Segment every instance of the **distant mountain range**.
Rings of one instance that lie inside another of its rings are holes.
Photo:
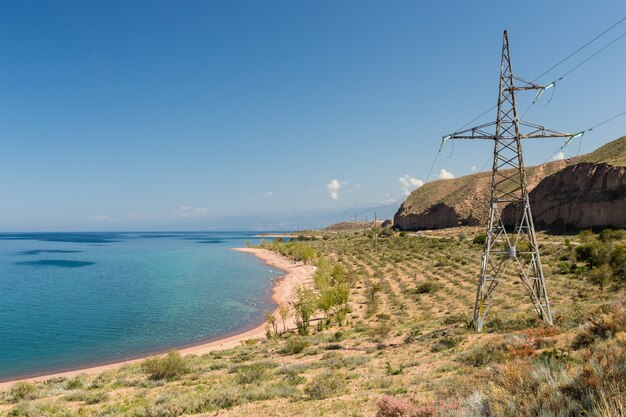
[[[332,224],[344,221],[354,221],[356,216],[356,221],[373,221],[375,217],[379,220],[392,219],[399,206],[395,205],[385,205],[336,209],[299,210],[285,211],[269,214],[249,215],[227,216],[179,225],[170,225],[166,229],[193,230],[243,230],[266,231],[285,231],[315,229],[320,229]]]

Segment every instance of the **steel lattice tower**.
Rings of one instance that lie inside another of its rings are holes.
[[[538,94],[547,88],[514,76],[512,69],[507,31],[504,31],[496,121],[453,133],[444,137],[442,143],[449,139],[485,139],[494,141],[494,145],[489,214],[480,275],[474,309],[473,322],[477,330],[481,331],[492,300],[499,284],[504,280],[511,269],[519,276],[539,316],[552,326],[552,316],[529,202],[521,143],[521,139],[536,138],[572,137],[576,135],[550,130],[540,125],[519,121],[515,93],[520,90],[540,90]],[[516,206],[514,221],[505,223],[502,217],[502,210],[508,203]],[[488,131],[495,126],[495,134]]]

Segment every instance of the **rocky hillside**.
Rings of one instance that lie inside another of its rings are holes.
[[[578,228],[611,226],[616,227],[625,227],[626,217],[626,136],[607,144],[591,153],[567,160],[554,162],[527,168],[527,178],[536,226],[547,228],[565,225]],[[466,225],[484,224],[486,220],[491,176],[490,171],[453,179],[433,181],[414,191],[402,205],[394,217],[394,226],[404,230],[436,229]],[[503,214],[505,219],[514,219],[518,207],[507,207]]]

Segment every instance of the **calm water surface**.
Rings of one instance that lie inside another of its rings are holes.
[[[204,233],[52,233],[0,234],[0,381],[10,379],[120,360],[219,337],[260,323],[263,312],[274,307],[268,295],[271,285],[268,277],[281,275],[253,256],[229,250],[234,247],[244,247],[246,239],[256,244],[255,233],[233,232],[208,232]]]

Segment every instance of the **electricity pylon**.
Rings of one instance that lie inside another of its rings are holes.
[[[552,325],[552,316],[529,202],[522,151],[521,140],[532,138],[556,138],[561,137],[572,138],[578,135],[554,131],[541,126],[519,120],[515,96],[515,92],[521,90],[538,90],[538,95],[551,86],[541,86],[513,75],[507,31],[504,31],[496,121],[453,133],[442,138],[442,143],[449,139],[485,139],[494,141],[494,147],[489,214],[480,275],[474,309],[473,323],[478,331],[482,330],[486,316],[495,292],[510,267],[518,274],[540,318]],[[517,207],[513,226],[506,225],[501,217],[503,208],[510,203]],[[495,126],[495,133],[488,132],[492,126]]]

